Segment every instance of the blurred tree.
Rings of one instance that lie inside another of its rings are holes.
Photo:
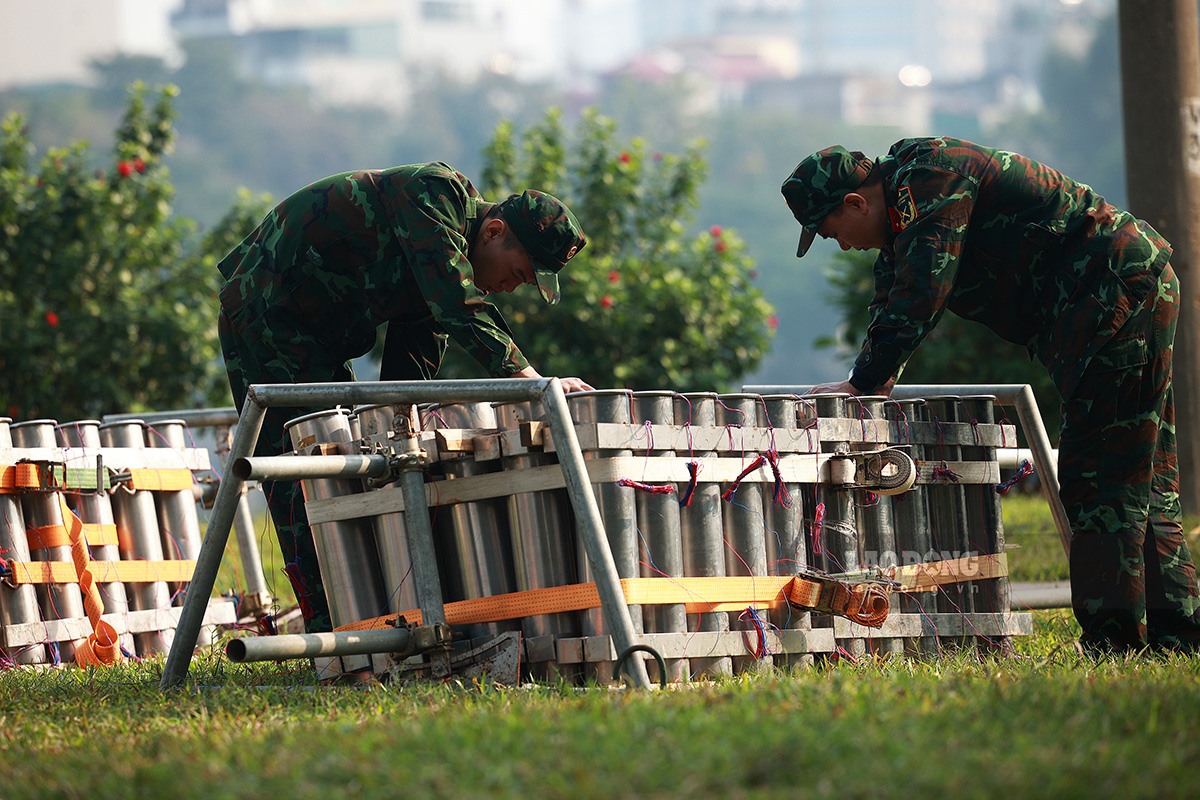
[[[636,138],[623,145],[616,141],[614,122],[591,109],[584,110],[572,147],[555,108],[520,137],[507,122],[498,126],[488,147],[480,187],[485,197],[499,200],[528,186],[556,194],[574,210],[590,240],[562,275],[563,295],[559,305],[549,308],[535,291],[519,293],[498,299],[521,347],[543,374],[580,375],[596,386],[647,389],[727,390],[758,364],[766,351],[774,325],[773,310],[750,280],[751,263],[736,232],[715,225],[697,234],[687,234],[687,225],[694,217],[698,188],[707,174],[699,143],[690,144],[683,155],[647,153],[644,140]]]
[[[229,402],[211,313],[218,280],[215,262],[256,223],[266,202],[244,196],[219,225],[197,240],[193,221],[172,215],[173,186],[161,161],[173,143],[173,87],[162,88],[152,108],[147,106],[145,85],[134,84],[116,138],[109,170],[93,171],[87,164],[87,145],[81,141],[64,148],[50,148],[31,170],[32,150],[20,115],[5,118],[0,136],[0,324],[7,342],[0,354],[0,384],[3,388],[3,412],[15,418],[51,417],[62,421],[118,412]]]

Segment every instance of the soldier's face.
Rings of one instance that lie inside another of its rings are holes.
[[[485,232],[484,239],[473,249],[470,257],[476,285],[482,291],[488,293],[500,292],[509,293],[523,285],[536,283],[536,275],[528,255],[522,247],[506,245],[503,234],[488,237]]]
[[[867,250],[878,249],[886,245],[886,218],[883,214],[883,203],[870,203],[863,196],[851,193],[840,207],[829,215],[818,229],[818,234],[823,238],[836,240],[843,250]]]

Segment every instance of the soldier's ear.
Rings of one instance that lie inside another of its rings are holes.
[[[497,217],[493,217],[485,221],[481,233],[484,242],[490,241],[499,237],[503,237],[507,226],[503,219]]]
[[[866,197],[856,192],[850,192],[843,199],[843,205],[852,209],[861,214],[865,214],[869,207],[869,203]]]

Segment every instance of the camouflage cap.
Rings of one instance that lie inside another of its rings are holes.
[[[501,215],[529,255],[542,296],[547,303],[554,304],[559,300],[558,273],[576,253],[586,245],[586,237],[575,217],[565,204],[553,196],[536,190],[527,190],[519,195],[513,194],[500,205]]]
[[[801,257],[806,253],[817,234],[817,230],[828,215],[840,205],[844,197],[862,185],[871,172],[874,162],[859,151],[848,151],[844,147],[835,145],[814,153],[803,160],[782,184],[781,191],[795,218],[803,227],[797,250],[797,257]]]

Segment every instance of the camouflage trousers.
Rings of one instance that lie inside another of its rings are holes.
[[[1092,652],[1129,652],[1145,648],[1193,648],[1200,644],[1200,601],[1192,558],[1182,534],[1172,381],[1172,351],[1179,310],[1179,284],[1169,265],[1159,279],[1157,294],[1147,299],[1109,343],[1093,357],[1076,391],[1064,401],[1059,463],[1060,494],[1072,528],[1070,565],[1073,611],[1082,629],[1081,643]]]
[[[329,355],[325,346],[315,340],[305,344],[303,336],[289,335],[286,347],[269,347],[258,333],[248,327],[236,312],[231,314],[222,309],[218,319],[218,332],[233,398],[240,413],[251,384],[326,382],[347,382],[355,379],[349,363]],[[293,481],[263,481],[262,486],[285,564],[284,571],[292,585],[303,616],[307,633],[332,631],[333,622],[300,484]],[[388,323],[381,373],[382,380],[416,380],[436,377],[447,339],[426,325],[407,325],[397,320]],[[326,409],[272,407],[265,410],[263,424],[255,452],[257,456],[280,455],[292,449],[284,425],[294,418]]]

